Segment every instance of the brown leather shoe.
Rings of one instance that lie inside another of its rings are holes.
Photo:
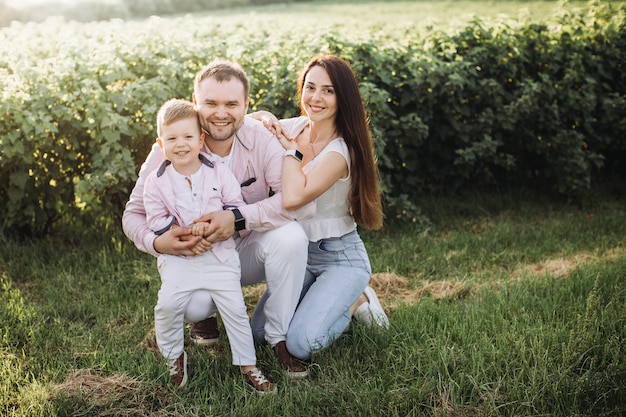
[[[280,364],[287,372],[288,376],[294,379],[306,378],[308,374],[307,366],[295,357],[291,355],[287,349],[285,341],[282,341],[277,344],[273,348],[276,355]]]
[[[176,361],[170,365],[169,369],[172,383],[178,388],[182,388],[186,384],[188,379],[187,368],[187,355],[184,350],[176,360]]]
[[[193,343],[197,345],[208,346],[217,344],[219,340],[219,331],[216,317],[210,317],[197,323],[192,323],[190,333],[190,337]]]
[[[247,384],[259,395],[272,394],[277,393],[277,387],[268,380],[266,378],[259,369],[256,367],[247,373],[243,374]]]

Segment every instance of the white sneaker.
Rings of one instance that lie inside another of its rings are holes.
[[[368,298],[368,302],[362,303],[356,310],[353,316],[358,322],[370,327],[375,325],[387,329],[389,328],[389,321],[378,299],[374,290],[368,285],[364,291],[365,296]]]

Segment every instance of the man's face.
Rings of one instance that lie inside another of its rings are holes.
[[[200,83],[198,87],[194,92],[194,100],[202,128],[207,131],[210,136],[209,140],[224,141],[232,139],[237,131],[242,125],[248,109],[249,99],[244,94],[244,88],[242,83],[238,79],[234,78],[228,81],[218,82],[213,78],[207,78]]]

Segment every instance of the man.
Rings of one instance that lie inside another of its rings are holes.
[[[241,263],[242,285],[252,285],[266,280],[267,290],[253,316],[262,315],[265,323],[262,329],[254,329],[256,339],[263,339],[272,346],[280,364],[292,378],[307,377],[307,368],[288,352],[285,343],[289,323],[297,306],[304,277],[307,258],[308,239],[296,220],[312,215],[315,210],[314,202],[296,211],[287,211],[282,207],[281,186],[282,159],[286,153],[274,136],[259,122],[246,116],[249,103],[249,81],[243,69],[236,64],[221,60],[215,60],[199,72],[195,78],[193,98],[206,137],[204,149],[216,163],[224,163],[230,168],[241,185],[242,195],[246,205],[207,214],[198,220],[210,222],[210,229],[204,237],[190,237],[189,229],[173,228],[157,237],[147,226],[142,194],[145,178],[164,161],[163,153],[155,145],[141,168],[138,179],[125,209],[122,222],[124,231],[140,250],[156,255],[160,253],[190,256],[197,255],[211,249],[211,244],[229,238],[234,232]],[[212,301],[207,293],[196,293],[190,302],[186,314],[186,320],[197,322],[192,325],[191,338],[196,344],[211,344],[216,342],[219,334]]]

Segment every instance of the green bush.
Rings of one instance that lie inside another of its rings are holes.
[[[222,25],[218,19],[151,19],[141,22],[74,23],[59,19],[40,24],[15,24],[0,31],[0,190],[5,197],[0,203],[4,218],[1,228],[45,235],[56,223],[117,221],[155,134],[154,116],[161,103],[172,97],[191,98],[193,76],[200,67],[217,56],[240,62],[251,78],[251,110],[266,109],[286,118],[297,114],[296,77],[303,64],[319,51],[335,53],[351,62],[360,81],[371,123],[385,195],[387,217],[420,220],[419,198],[426,193],[453,193],[466,187],[524,187],[579,199],[601,179],[625,175],[620,162],[626,155],[626,115],[623,110],[626,99],[626,10],[606,5],[581,14],[565,11],[552,25],[520,21],[485,22],[477,18],[453,33],[408,31],[399,39],[374,31],[367,39],[336,30],[321,33],[314,28],[303,28],[297,37],[288,29],[254,29],[245,23]]]

